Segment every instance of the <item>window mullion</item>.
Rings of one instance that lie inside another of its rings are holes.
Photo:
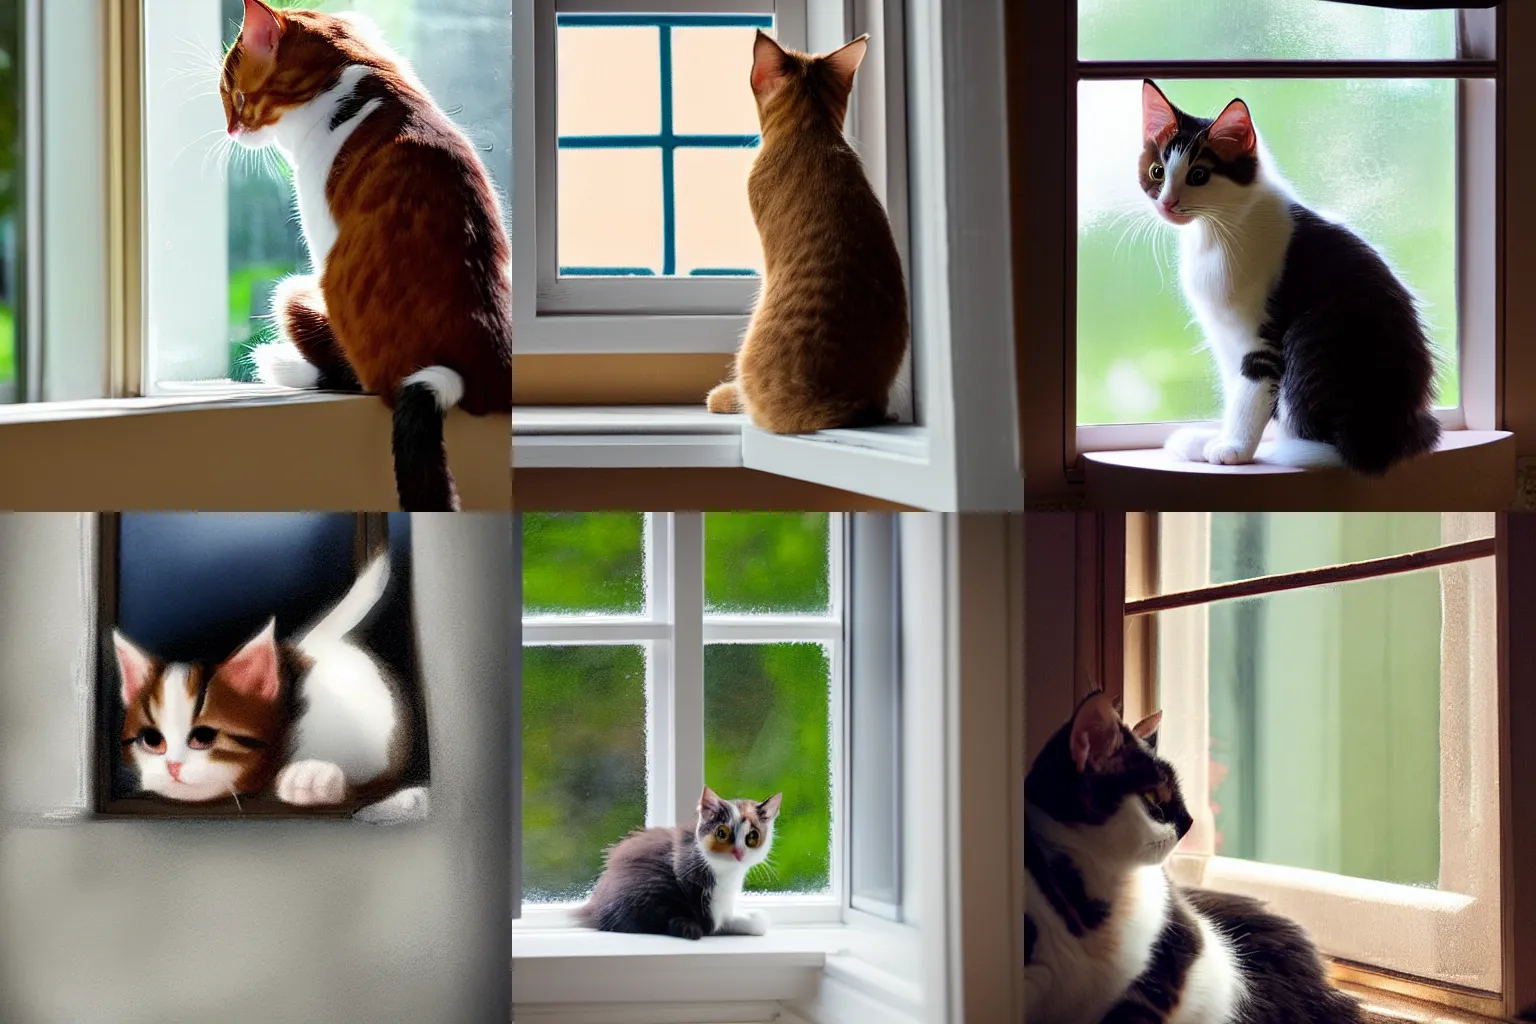
[[[674,822],[692,815],[704,785],[704,657],[703,634],[704,598],[704,552],[703,513],[670,513],[671,569],[670,615],[671,631],[671,800]]]
[[[645,573],[648,616],[657,624],[666,628],[666,638],[646,643],[646,678],[647,798],[646,825],[653,826],[674,824],[677,819],[673,801],[673,666],[674,637],[671,628],[673,582],[671,516],[666,513],[649,513],[646,517]]]

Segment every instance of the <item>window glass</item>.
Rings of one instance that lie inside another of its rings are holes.
[[[18,240],[21,223],[22,141],[23,112],[21,52],[23,4],[8,0],[0,5],[0,403],[16,400],[21,392],[17,379],[18,318],[21,289]]]
[[[762,256],[746,197],[746,173],[759,140],[757,117],[749,82],[754,33],[772,28],[772,16],[741,14],[567,14],[557,17],[558,218],[557,260],[563,276],[751,276],[761,272]]]
[[[645,514],[637,512],[589,513],[530,513],[523,513],[523,573],[524,615],[570,615],[575,614],[640,615],[646,611],[645,558]]]
[[[1189,113],[1212,116],[1236,96],[1248,102],[1263,143],[1301,201],[1316,212],[1343,222],[1381,252],[1417,297],[1440,365],[1437,406],[1458,405],[1456,269],[1456,82],[1449,80],[1287,80],[1253,81],[1175,81],[1162,83],[1171,101]],[[1086,81],[1079,85],[1078,186],[1077,419],[1082,425],[1218,418],[1222,404],[1216,370],[1178,282],[1176,229],[1157,220],[1139,186],[1138,161],[1142,146],[1139,81]],[[1159,17],[1175,23],[1164,6]]]
[[[1455,12],[1393,10],[1318,0],[1165,0],[1156,4],[1137,0],[1078,0],[1078,33],[1080,58],[1094,60],[1291,58],[1296,59],[1433,59],[1455,57]]]

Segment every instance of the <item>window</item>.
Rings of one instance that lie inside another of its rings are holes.
[[[1174,507],[1175,502],[1145,495],[1152,471],[1182,470],[1182,485],[1234,496],[1262,489],[1259,470],[1218,472],[1196,484],[1186,478],[1200,470],[1157,451],[1180,424],[1220,418],[1219,376],[1179,285],[1175,231],[1153,218],[1135,175],[1141,146],[1139,82],[1150,77],[1185,111],[1211,117],[1235,96],[1247,101],[1272,161],[1308,207],[1343,221],[1378,249],[1417,296],[1438,360],[1436,412],[1448,432],[1439,452],[1426,461],[1442,476],[1458,470],[1501,489],[1467,507],[1494,507],[1508,491],[1513,440],[1502,431],[1517,417],[1501,398],[1525,372],[1522,364],[1504,361],[1498,295],[1507,263],[1497,180],[1502,147],[1497,109],[1523,88],[1503,75],[1505,56],[1525,44],[1508,32],[1501,10],[1394,10],[1392,4],[1265,0],[1243,5],[1187,0],[1172,19],[1127,0],[1079,0],[1063,20],[1019,19],[1016,64],[1029,63],[1013,93],[1034,111],[1064,105],[1066,119],[1015,120],[1016,157],[1032,152],[1018,187],[1034,201],[1019,217],[1018,231],[1041,251],[1019,282],[1033,310],[1029,363],[1041,372],[1030,381],[1032,495],[1085,489],[1108,507]],[[1041,135],[1061,130],[1066,166],[1039,157]],[[1044,264],[1058,234],[1073,259],[1060,268]],[[1230,507],[1229,497],[1177,507]],[[1340,508],[1337,491],[1324,503],[1297,506]],[[1143,492],[1129,501],[1116,490],[1127,486]],[[1371,507],[1405,507],[1395,498]]]
[[[20,264],[22,250],[20,242],[25,232],[26,156],[23,146],[25,61],[24,4],[12,2],[0,6],[0,403],[14,401],[24,393],[18,382],[25,368],[18,365],[19,339],[18,324],[22,322],[21,291],[23,280]]]
[[[750,468],[924,508],[1013,509],[1020,506],[1015,389],[1002,222],[1007,179],[1000,142],[1001,97],[977,76],[1001,76],[1000,4],[984,2],[941,12],[895,0],[739,0],[726,6],[683,0],[647,5],[601,0],[538,0],[515,13],[517,123],[514,264],[518,360],[538,373],[517,372],[514,458],[519,468],[669,467]],[[871,43],[856,80],[846,128],[889,215],[907,264],[913,327],[912,353],[890,401],[895,425],[797,437],[769,436],[734,418],[708,415],[704,394],[726,376],[760,284],[761,249],[745,196],[745,181],[757,144],[758,120],[748,81],[753,33],[768,30],[789,47],[825,53],[868,31]],[[627,410],[621,422],[592,405],[660,406],[666,402],[682,408]]]
[[[312,272],[294,209],[292,172],[274,149],[258,153],[233,147],[223,135],[224,118],[217,87],[223,53],[239,34],[243,0],[176,0],[147,6],[144,20],[147,325],[142,390],[146,394],[185,390],[188,383],[224,380],[251,382],[248,349],[271,336],[270,303],[274,283],[295,272]],[[510,0],[467,0],[452,4],[415,0],[323,0],[305,6],[333,12],[356,11],[373,19],[391,46],[414,67],[435,100],[473,140],[497,187],[506,195],[511,186]]]
[[[1499,715],[1494,514],[1414,513],[1374,514],[1164,513],[1133,520],[1127,532],[1127,717],[1164,709],[1160,750],[1178,766],[1195,825],[1171,863],[1180,881],[1257,896],[1307,926],[1325,953],[1339,960],[1480,994],[1485,1009],[1502,1004]]]
[[[523,917],[533,919],[541,904],[570,904],[585,899],[601,870],[604,851],[633,829],[690,820],[705,783],[727,798],[785,796],[768,868],[748,878],[748,893],[775,899],[780,913],[835,920],[842,883],[839,856],[843,688],[843,521],[831,513],[523,514],[522,881]]]

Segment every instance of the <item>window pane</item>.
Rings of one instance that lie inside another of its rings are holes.
[[[645,648],[635,646],[525,646],[522,659],[523,803],[522,833],[524,901],[531,903],[582,900],[600,875],[606,849],[646,823]]]
[[[754,33],[772,28],[771,16],[734,13],[656,14],[634,13],[566,13],[558,16],[562,66],[558,87],[558,267],[563,276],[751,276],[760,272],[761,259],[746,197],[746,172],[758,142],[757,114],[749,80]]]
[[[819,644],[782,643],[778,644],[716,644],[705,648],[705,781],[724,798],[764,800],[780,791],[784,796],[767,867],[748,877],[747,888],[752,891],[818,893],[829,887],[831,816],[829,712],[830,662],[826,650]]]
[[[1456,285],[1456,83],[1448,80],[1271,80],[1165,82],[1172,102],[1193,113],[1212,115],[1236,95],[1248,101],[1268,150],[1304,204],[1342,222],[1380,250],[1417,296],[1441,365],[1437,405],[1458,405]],[[1217,373],[1177,281],[1175,229],[1156,221],[1138,184],[1138,157],[1142,147],[1139,82],[1082,82],[1079,88],[1078,370],[1077,420],[1083,424],[1218,418],[1221,409]],[[1158,16],[1176,25],[1163,4]]]
[[[829,554],[830,520],[828,513],[709,513],[705,515],[705,612],[715,614],[826,614],[830,606]]]
[[[523,513],[523,616],[585,614],[640,615],[646,611],[645,563],[645,514],[636,512],[589,513],[530,513]]]
[[[1306,0],[1247,0],[1241,4],[1225,0],[1167,0],[1156,4],[1139,0],[1078,0],[1079,57],[1103,60],[1283,58],[1298,59],[1427,59],[1455,57],[1455,14],[1451,11],[1401,11]]]
[[[21,392],[17,379],[17,324],[21,290],[19,267],[18,231],[22,220],[20,184],[23,178],[22,149],[22,128],[23,122],[21,29],[24,5],[17,3],[0,4],[0,404],[16,400]]]
[[[291,273],[310,271],[294,203],[292,175],[276,151],[223,150],[225,117],[216,86],[223,52],[238,36],[244,0],[181,0],[146,5],[146,126],[149,324],[147,390],[161,383],[227,378],[250,381],[249,347],[271,337],[270,300],[274,283]],[[413,67],[437,103],[471,139],[502,195],[511,195],[511,0],[318,0],[305,6],[332,13],[355,11],[374,20],[388,44]]]

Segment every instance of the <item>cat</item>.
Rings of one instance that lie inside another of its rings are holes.
[[[907,299],[902,265],[887,216],[842,128],[856,71],[866,53],[867,34],[826,55],[809,55],[783,49],[767,33],[757,32],[750,81],[759,114],[762,142],[749,174],[748,196],[765,257],[765,275],[754,313],[735,360],[734,378],[709,391],[706,408],[715,413],[746,413],[754,425],[766,431],[791,434],[888,422],[887,403],[907,350],[909,330]]]
[[[287,643],[277,642],[275,617],[253,638],[218,664],[169,662],[143,650],[118,630],[113,631],[124,716],[120,737],[124,762],[136,770],[140,789],[171,800],[200,803],[267,793],[290,805],[306,807],[364,803],[355,816],[380,823],[425,818],[428,800],[426,787],[397,788],[411,745],[411,717],[399,687],[374,657],[347,637],[368,617],[384,593],[389,579],[389,557],[378,555],[338,604],[313,626]]]
[[[694,940],[710,935],[731,934],[764,935],[768,926],[767,916],[758,911],[738,912],[737,907],[747,873],[768,859],[783,793],[762,801],[721,799],[706,785],[700,799],[695,823],[637,830],[608,850],[604,870],[590,899],[577,912],[578,920],[599,930],[665,935]]]
[[[1361,474],[1378,477],[1400,461],[1435,448],[1441,428],[1432,411],[1436,362],[1413,296],[1376,250],[1345,226],[1324,218],[1298,202],[1258,138],[1249,107],[1234,98],[1215,119],[1196,118],[1176,108],[1150,79],[1142,86],[1143,149],[1139,170],[1141,187],[1159,218],[1178,227],[1180,280],[1220,372],[1224,409],[1219,429],[1184,427],[1168,438],[1165,447],[1182,459],[1225,465],[1261,461],[1304,468],[1344,465]],[[1261,434],[1273,418],[1280,430],[1279,440],[1261,443]]]
[[[1033,1024],[1116,1024],[1165,1021],[1171,1024],[1364,1024],[1357,1001],[1330,986],[1318,951],[1302,929],[1246,897],[1173,885],[1162,864],[1193,825],[1173,767],[1156,752],[1161,711],[1127,728],[1108,697],[1101,690],[1087,697],[1044,747],[1026,777],[1025,859],[1027,876],[1025,1017]]]
[[[494,187],[473,145],[435,104],[410,68],[386,47],[373,26],[359,16],[273,8],[259,0],[246,0],[241,33],[225,57],[220,85],[230,138],[249,149],[275,146],[293,167],[298,210],[314,274],[287,278],[274,290],[273,315],[282,340],[257,345],[250,354],[258,381],[296,388],[371,392],[393,410],[392,444],[399,501],[405,511],[452,511],[460,505],[443,442],[443,417],[455,405],[474,415],[510,412],[512,322],[509,244]]]

